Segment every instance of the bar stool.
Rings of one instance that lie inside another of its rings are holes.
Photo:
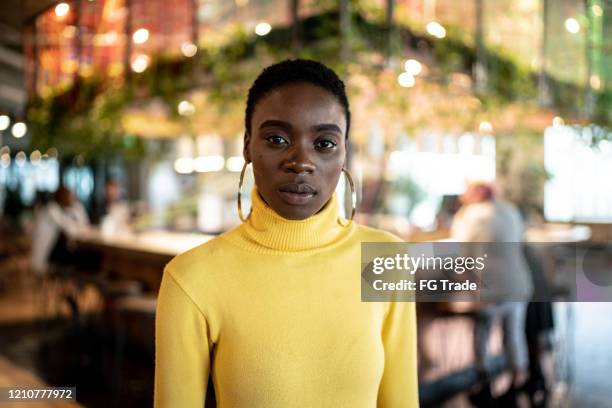
[[[71,265],[50,263],[48,274],[42,277],[41,294],[41,309],[43,317],[47,319],[57,318],[60,314],[60,308],[63,303],[67,304],[70,310],[71,316],[74,320],[78,315],[78,306],[76,302],[76,289],[73,285],[73,278],[77,275],[77,271]]]

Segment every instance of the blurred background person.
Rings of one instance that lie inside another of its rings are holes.
[[[515,301],[519,299],[529,300],[533,290],[529,268],[521,252],[513,250],[521,247],[515,244],[523,241],[523,224],[518,209],[512,204],[496,196],[492,186],[482,183],[471,183],[460,199],[462,205],[454,217],[451,227],[451,235],[454,240],[465,242],[488,243],[500,242],[509,244],[495,250],[495,259],[488,259],[487,270],[497,280],[493,285],[501,289],[494,294],[494,302],[488,303],[477,312],[474,330],[474,349],[477,370],[484,381],[485,394],[490,395],[488,372],[486,364],[487,350],[491,328],[495,320],[502,320],[504,350],[508,364],[512,372],[512,384],[508,393],[515,391],[525,383],[528,360],[525,332],[526,301]]]
[[[111,179],[105,183],[105,211],[101,219],[100,226],[103,234],[107,235],[111,235],[118,232],[124,231],[129,228],[130,216],[130,207],[128,202],[122,198],[122,190],[120,184],[115,180]]]
[[[61,186],[54,194],[52,199],[48,204],[39,207],[35,213],[31,258],[32,270],[39,276],[49,274],[49,262],[68,263],[71,257],[68,241],[89,225],[89,219],[84,207],[67,187]]]
[[[438,230],[445,232],[449,231],[453,221],[455,215],[461,206],[461,203],[458,195],[444,195],[441,204],[437,214],[436,215],[436,226]]]

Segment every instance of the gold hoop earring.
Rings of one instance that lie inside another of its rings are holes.
[[[349,186],[351,190],[351,201],[352,207],[350,217],[346,225],[343,225],[343,227],[349,227],[353,221],[356,211],[357,200],[356,195],[355,187],[353,179],[349,171],[344,167],[343,166],[342,170],[348,182]]]
[[[238,190],[237,201],[238,213],[239,217],[242,222],[246,222],[252,211],[252,208],[249,212],[249,213],[246,218],[244,216],[242,211],[241,194],[241,190],[243,183],[244,177],[246,170],[246,169],[249,163],[245,161],[241,171],[240,176]]]

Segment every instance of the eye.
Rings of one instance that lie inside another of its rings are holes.
[[[268,137],[267,136],[266,140],[275,145],[289,144],[288,143],[288,141],[284,138],[282,136],[276,135],[272,135]]]
[[[328,139],[322,139],[315,142],[315,146],[317,149],[324,150],[328,150],[332,149],[338,145],[333,141]]]

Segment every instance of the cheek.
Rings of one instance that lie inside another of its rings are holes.
[[[325,158],[325,163],[327,167],[336,171],[340,172],[344,164],[346,157],[346,152],[344,149],[340,149],[342,150],[339,150],[333,155],[329,157]]]
[[[344,157],[340,156],[328,160],[324,162],[320,168],[322,171],[320,172],[324,179],[329,180],[328,188],[331,190],[335,189],[339,179],[341,177],[342,169],[344,161]]]
[[[266,154],[261,152],[257,152],[252,158],[252,164],[253,172],[257,180],[256,180],[259,185],[266,182],[270,180],[277,171],[278,167],[277,159]]]
[[[338,157],[325,163],[324,165],[327,173],[340,173],[343,166],[344,161],[342,157]]]
[[[263,169],[271,166],[274,159],[269,152],[261,145],[259,140],[251,140],[249,147],[250,154],[252,163],[254,169]]]

